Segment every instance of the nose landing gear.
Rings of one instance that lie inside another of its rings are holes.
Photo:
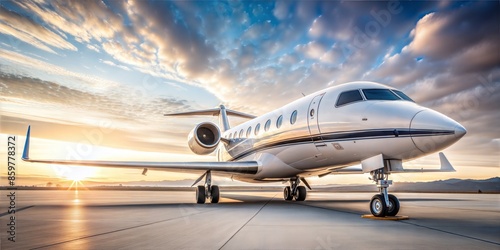
[[[372,214],[376,217],[392,216],[396,216],[399,211],[400,207],[400,203],[396,196],[389,194],[387,188],[392,184],[392,180],[388,180],[388,174],[384,172],[384,169],[378,169],[371,172],[373,182],[376,182],[380,193],[373,196],[370,202],[370,210]]]

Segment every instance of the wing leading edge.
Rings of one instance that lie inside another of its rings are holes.
[[[89,160],[91,161],[83,160],[48,160],[30,159],[29,156],[30,132],[30,126],[28,126],[25,145],[22,157],[23,161],[36,163],[55,164],[65,165],[86,166],[104,167],[115,168],[130,168],[139,169],[160,170],[165,171],[188,172],[211,171],[231,173],[250,174],[257,174],[259,165],[257,161],[224,162],[150,162],[128,161],[99,161]]]

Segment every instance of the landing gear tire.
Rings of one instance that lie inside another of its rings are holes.
[[[380,194],[378,194],[373,196],[370,202],[370,210],[373,216],[374,215],[376,217],[384,217],[386,214],[388,210],[387,206],[385,202],[384,196]]]
[[[293,199],[292,193],[290,187],[286,186],[288,187],[285,187],[283,192],[284,196],[284,199],[288,201]]]
[[[399,201],[395,195],[389,194],[388,197],[390,205],[388,203],[386,216],[396,216],[399,211],[400,207],[400,205]]]
[[[304,201],[306,199],[307,193],[306,188],[303,186],[298,186],[297,189],[297,194],[295,196],[295,200],[298,201]]]
[[[205,202],[206,197],[205,194],[205,187],[203,186],[197,186],[196,193],[196,199],[198,204],[204,204]]]
[[[211,195],[212,195],[211,199],[211,203],[218,203],[219,201],[220,196],[219,187],[215,185],[214,184],[211,188]]]

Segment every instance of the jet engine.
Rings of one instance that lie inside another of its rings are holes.
[[[191,150],[195,153],[199,155],[204,155],[212,153],[217,147],[221,139],[221,134],[220,130],[217,125],[210,122],[204,122],[199,124],[189,133],[188,138],[188,144]]]

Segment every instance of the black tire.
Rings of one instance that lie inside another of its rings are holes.
[[[379,194],[373,196],[370,202],[370,210],[373,216],[374,215],[376,217],[384,217],[386,214],[388,209],[384,199],[383,195]]]
[[[307,191],[305,187],[303,186],[298,186],[297,189],[297,193],[295,197],[295,200],[298,201],[303,201],[305,200],[307,195]]]
[[[387,212],[386,216],[396,216],[398,213],[400,208],[400,204],[398,198],[395,196],[391,194],[389,194],[388,197],[390,204],[388,205]]]
[[[292,197],[290,186],[289,188],[288,186],[284,188],[284,199],[288,201],[293,199],[293,195]]]
[[[198,204],[204,204],[206,199],[205,192],[205,187],[203,186],[197,186],[196,193],[196,199]]]
[[[214,184],[211,188],[211,193],[212,197],[211,199],[211,203],[217,203],[219,202],[220,194],[219,187],[215,185]]]

